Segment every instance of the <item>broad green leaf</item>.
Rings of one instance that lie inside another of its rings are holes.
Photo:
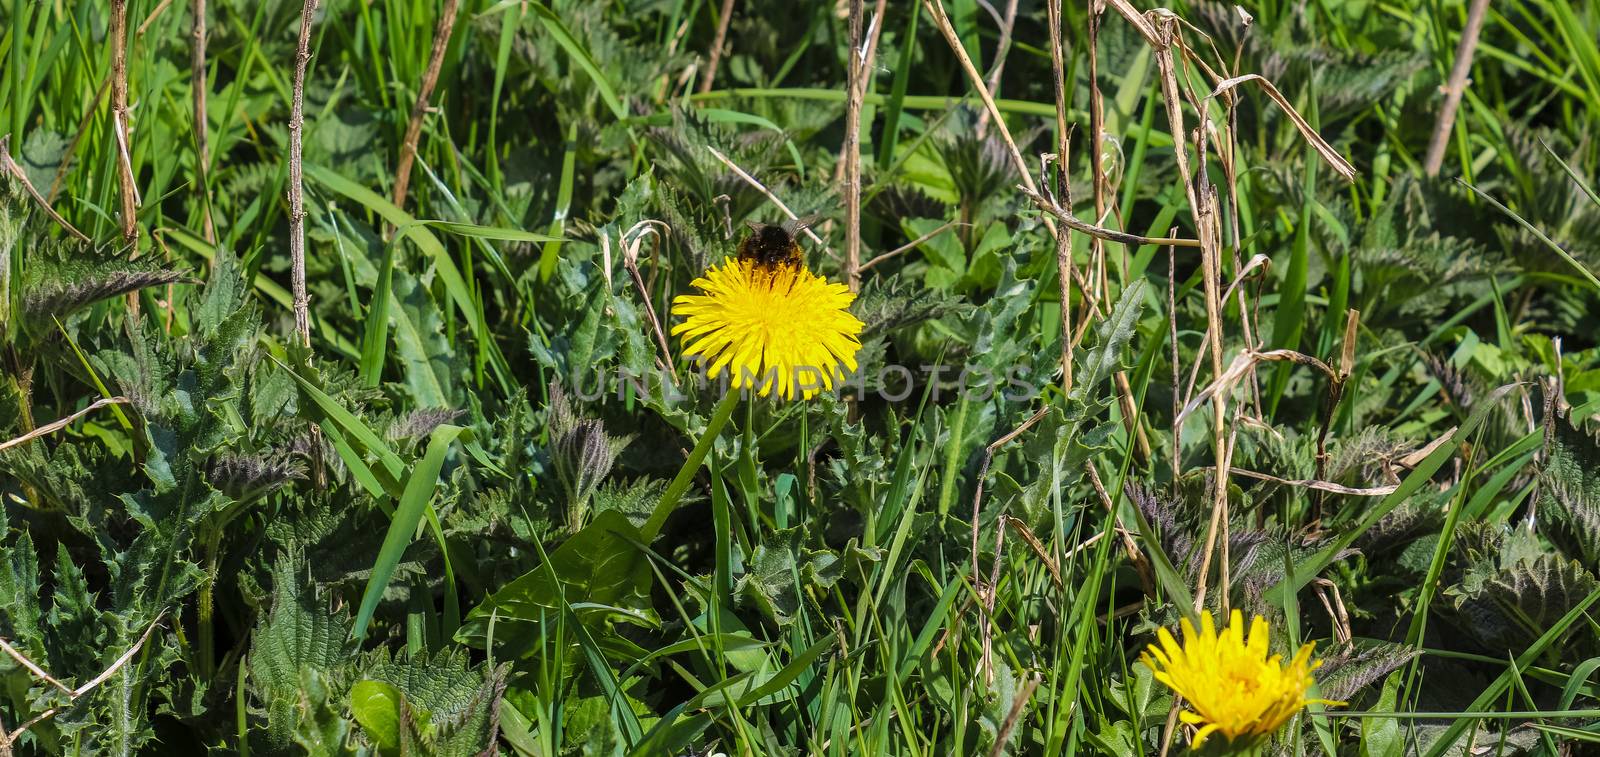
[[[379,681],[361,680],[353,686],[350,693],[350,708],[353,716],[380,751],[387,753],[399,750],[399,729],[401,694],[393,685]]]

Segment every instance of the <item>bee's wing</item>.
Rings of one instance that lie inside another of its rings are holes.
[[[787,232],[793,236],[798,236],[805,230],[813,228],[816,224],[825,219],[824,214],[809,214],[795,219],[791,219],[783,222],[782,226]]]

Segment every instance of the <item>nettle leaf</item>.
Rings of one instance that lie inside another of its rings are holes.
[[[89,670],[95,663],[95,652],[108,646],[110,630],[96,605],[97,595],[91,590],[84,571],[68,551],[65,544],[58,542],[56,563],[52,577],[54,590],[48,615],[48,646],[56,652],[51,661],[56,670]]]
[[[549,554],[549,564],[535,568],[491,594],[469,614],[455,638],[478,647],[487,642],[490,618],[496,618],[494,639],[518,652],[532,649],[538,638],[540,622],[559,614],[562,601],[572,605],[585,603],[630,609],[641,605],[650,582],[650,569],[635,544],[642,540],[637,530],[620,511],[610,510],[597,513],[591,522]],[[624,613],[611,618],[632,619],[636,616]]]
[[[454,353],[444,332],[443,315],[428,289],[405,270],[397,267],[393,271],[393,302],[389,311],[395,347],[403,368],[404,382],[417,406],[428,408],[447,408],[457,404],[456,384],[451,357]]]
[[[332,755],[345,753],[351,723],[343,717],[343,706],[338,697],[337,684],[331,676],[316,668],[307,668],[300,671],[291,704],[293,719],[286,734],[289,738],[284,747],[292,743],[311,755]]]
[[[0,340],[10,341],[12,334],[36,336],[54,330],[54,320],[103,300],[147,287],[176,282],[183,276],[158,255],[134,259],[131,255],[97,247],[92,243],[63,235],[28,196],[15,177],[8,174],[0,178]]]
[[[0,575],[0,636],[14,641],[24,649],[27,654],[41,658],[45,656],[44,637],[41,626],[42,616],[39,600],[42,592],[37,557],[30,534],[24,530],[12,545],[0,547],[0,563],[4,563]]]
[[[470,668],[465,650],[420,657],[405,661],[392,659],[382,650],[349,692],[352,712],[371,740],[383,749],[395,749],[408,737],[430,744],[429,754],[450,755],[479,755],[493,743],[498,727],[499,702],[504,690],[508,665],[492,670]],[[409,720],[409,729],[402,726]]]
[[[1524,649],[1550,626],[1600,586],[1594,574],[1584,564],[1544,549],[1537,537],[1526,527],[1517,527],[1510,534],[1489,532],[1486,536],[1464,532],[1461,549],[1466,552],[1467,567],[1458,581],[1443,592],[1457,625],[1488,649]]]
[[[876,276],[865,281],[861,293],[851,307],[852,312],[866,324],[862,334],[864,338],[939,318],[948,314],[959,314],[965,306],[960,298],[954,295],[917,286],[905,278],[897,276]]]
[[[91,257],[91,253],[84,251],[69,260],[53,260],[47,257],[30,260],[22,291],[22,314],[35,324],[41,326],[50,322],[52,318],[61,318],[99,301],[148,287],[177,282],[182,278],[181,272],[161,267],[158,258],[131,259],[116,255],[100,255]]]
[[[844,573],[847,561],[830,550],[815,550],[803,546],[805,535],[802,526],[777,531],[756,547],[747,564],[747,571],[733,586],[736,603],[752,605],[767,618],[782,625],[790,624],[803,599],[802,592],[807,589],[831,589]],[[855,548],[848,557],[854,559],[877,559],[876,554]]]
[[[330,729],[317,725],[326,721],[324,710],[338,695],[331,690],[344,691],[344,681],[352,674],[355,646],[350,640],[351,623],[347,613],[327,611],[304,578],[301,561],[291,556],[280,559],[273,571],[272,604],[255,629],[248,658],[250,686],[255,700],[265,705],[269,740],[281,746],[309,737],[322,738],[330,735]]]
[[[1381,642],[1373,642],[1360,645],[1347,644],[1336,647],[1322,654],[1323,663],[1316,676],[1319,685],[1321,697],[1337,701],[1348,701],[1359,691],[1414,659],[1421,651],[1404,645]]]
[[[1575,428],[1557,419],[1552,419],[1553,428],[1544,462],[1539,472],[1540,493],[1539,508],[1539,528],[1566,553],[1590,565],[1600,564],[1600,445],[1592,434]]]

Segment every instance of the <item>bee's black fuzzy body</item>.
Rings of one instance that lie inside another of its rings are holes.
[[[752,224],[751,233],[739,244],[738,259],[754,263],[756,267],[771,270],[781,267],[801,267],[805,258],[793,234],[782,225]]]

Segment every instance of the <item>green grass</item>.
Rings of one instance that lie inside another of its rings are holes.
[[[1276,653],[1317,642],[1318,694],[1349,705],[1310,708],[1275,735],[1290,754],[1581,754],[1600,738],[1600,484],[1599,199],[1600,7],[1561,0],[1491,3],[1440,177],[1421,168],[1469,2],[1247,2],[1248,29],[1230,6],[1178,3],[1183,132],[1173,133],[1155,52],[1113,8],[1102,19],[1092,83],[1083,4],[1063,7],[1070,186],[1051,190],[1084,223],[1150,237],[1200,238],[1174,150],[1216,190],[1213,281],[1198,248],[1065,240],[1077,278],[1063,293],[1052,239],[1003,140],[1013,138],[1035,181],[1058,128],[1045,6],[1021,2],[994,104],[1004,122],[979,125],[983,103],[926,5],[889,2],[862,103],[862,261],[950,228],[867,269],[853,311],[865,322],[859,387],[803,403],[739,397],[693,381],[670,307],[707,265],[735,252],[746,222],[782,219],[767,197],[712,156],[721,153],[813,225],[807,265],[835,282],[846,278],[842,168],[850,3],[737,2],[714,81],[701,91],[722,4],[705,0],[463,0],[422,128],[405,203],[395,204],[396,167],[443,3],[414,0],[323,0],[310,36],[303,166],[311,349],[294,327],[288,126],[301,4],[210,0],[204,76],[191,79],[192,1],[128,0],[127,80],[138,241],[125,244],[106,2],[0,0],[0,132],[22,177],[93,244],[73,242],[8,170],[0,180],[0,633],[0,754],[71,754],[964,755],[1151,754],[1184,749],[1190,732],[1166,727],[1176,701],[1137,658],[1159,628],[1225,605],[1269,619]],[[1213,99],[1214,74],[1262,73],[1359,174],[1347,184],[1328,168],[1280,108],[1250,85]],[[955,37],[986,77],[1002,35],[984,2],[943,0]],[[1318,360],[1262,362],[1209,403],[1214,337],[1223,369],[1250,350],[1289,349]],[[1208,573],[1200,558],[1219,493],[1228,503]],[[1016,391],[966,395],[956,382],[983,374]],[[198,145],[193,86],[206,88],[208,145]],[[1095,85],[1103,97],[1106,139],[1088,134]],[[1108,213],[1094,218],[1094,150]]]

